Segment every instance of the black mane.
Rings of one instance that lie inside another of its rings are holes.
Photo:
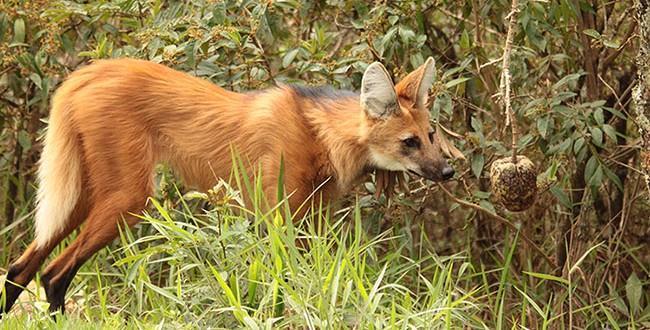
[[[355,97],[359,94],[354,92],[345,90],[339,90],[335,89],[331,86],[327,85],[323,86],[316,86],[294,85],[289,85],[290,88],[294,90],[297,95],[314,100],[326,98],[327,99],[334,99]]]

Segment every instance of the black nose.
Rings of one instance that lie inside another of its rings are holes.
[[[442,171],[442,178],[445,180],[451,179],[454,176],[455,172],[453,168],[450,166],[448,165],[444,167]]]

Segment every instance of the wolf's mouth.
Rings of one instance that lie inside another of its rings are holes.
[[[449,179],[440,178],[432,176],[429,176],[412,169],[407,169],[407,172],[412,175],[434,182],[442,182],[449,181]]]
[[[408,173],[427,179],[429,178],[426,177],[422,174],[414,170],[410,169],[408,169]]]

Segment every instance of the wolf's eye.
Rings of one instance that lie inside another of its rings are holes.
[[[412,148],[419,148],[420,146],[420,140],[419,138],[414,136],[415,137],[410,137],[403,140],[402,139],[402,143],[407,147]]]
[[[433,143],[434,136],[434,132],[432,131],[428,133],[428,136],[431,143]]]

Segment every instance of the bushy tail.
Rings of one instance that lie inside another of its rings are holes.
[[[70,108],[60,95],[54,95],[52,108],[38,172],[39,183],[35,221],[35,238],[38,247],[43,247],[57,234],[63,230],[80,196],[82,183],[81,152],[78,138],[73,129],[70,119]]]

